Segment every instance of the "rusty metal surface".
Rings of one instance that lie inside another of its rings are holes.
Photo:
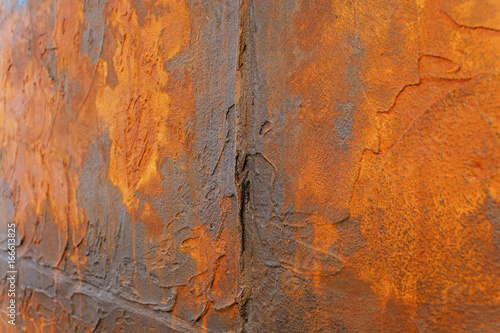
[[[240,0],[205,1],[189,0],[39,0],[0,2],[0,242],[5,243],[7,224],[14,221],[18,228],[18,314],[16,327],[9,325],[4,312],[0,321],[1,332],[499,332],[500,326],[500,8],[496,0],[360,0]],[[6,278],[6,259],[2,250],[2,281]],[[2,312],[8,294],[1,283]]]

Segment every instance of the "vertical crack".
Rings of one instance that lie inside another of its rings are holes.
[[[239,313],[242,319],[242,324],[240,332],[249,332],[252,328],[249,324],[252,288],[252,224],[249,220],[250,204],[250,191],[251,181],[248,170],[248,158],[255,148],[252,129],[252,120],[254,116],[253,103],[255,94],[254,90],[256,86],[256,64],[253,32],[254,28],[254,19],[253,0],[240,0],[239,9],[238,59],[235,74],[235,95],[237,115],[236,155],[235,168],[235,180],[238,192],[240,208],[238,217],[241,238],[239,264],[239,295],[237,299]]]

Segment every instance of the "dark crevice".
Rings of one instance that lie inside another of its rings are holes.
[[[236,154],[235,167],[235,181],[238,195],[239,207],[238,219],[240,232],[239,281],[239,294],[237,298],[238,310],[242,320],[240,332],[248,332],[252,330],[249,323],[251,315],[252,275],[252,234],[251,193],[252,179],[249,169],[251,153],[255,151],[255,140],[256,134],[253,127],[255,113],[254,102],[256,83],[256,66],[254,38],[253,33],[254,27],[253,0],[240,0],[239,15],[238,56],[235,72],[235,82],[236,86],[235,97],[237,108]]]
[[[249,246],[249,241],[251,238],[251,231],[247,221],[250,199],[250,180],[247,168],[248,155],[243,158],[244,161],[241,169],[236,169],[237,184],[240,202],[239,203],[239,211],[238,215],[240,232],[240,287],[239,285],[240,291],[237,301],[239,313],[242,319],[242,326],[240,331],[244,332],[248,322],[248,302],[251,296],[251,268],[249,260],[251,252],[251,246]]]

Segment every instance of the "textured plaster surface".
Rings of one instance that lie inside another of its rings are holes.
[[[497,0],[219,0],[60,0],[0,1],[0,208],[1,280],[6,281],[6,224],[15,222],[18,229],[18,325],[8,326],[6,314],[0,312],[0,332],[499,332],[500,326],[500,6]],[[8,297],[3,282],[0,294],[2,309]]]

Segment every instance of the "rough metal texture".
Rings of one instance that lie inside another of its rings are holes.
[[[500,6],[497,0],[219,0],[70,0],[4,1],[0,3],[0,241],[5,244],[7,224],[13,221],[18,225],[19,311],[17,327],[9,326],[3,313],[0,323],[3,332],[500,332]],[[5,254],[2,250],[1,277],[5,282]],[[5,283],[1,287],[2,312],[6,298]]]

